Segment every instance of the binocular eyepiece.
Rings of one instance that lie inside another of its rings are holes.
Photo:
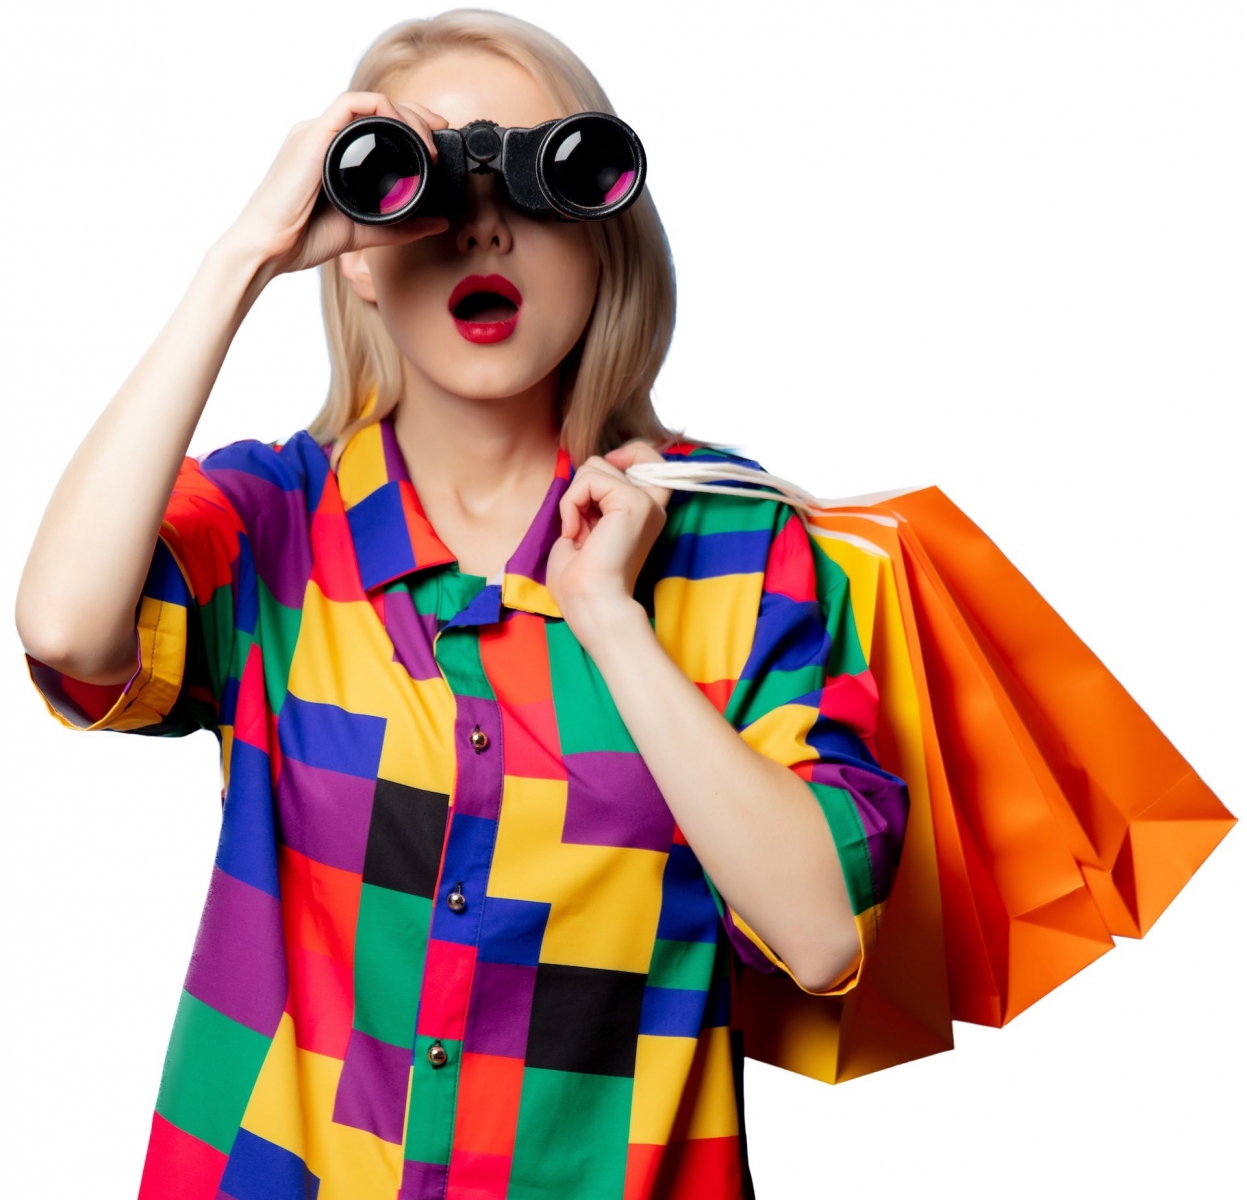
[[[425,142],[409,124],[387,117],[369,116],[354,120],[337,134],[326,152],[322,174],[323,191],[331,203],[357,224],[391,224],[413,215],[453,217],[462,210],[467,172],[497,173],[506,201],[525,215],[580,221],[608,219],[626,210],[640,196],[646,173],[645,151],[635,132],[621,120],[607,113],[584,112],[529,128],[503,128],[490,121],[476,121],[460,129],[432,131],[438,157],[434,165]]]

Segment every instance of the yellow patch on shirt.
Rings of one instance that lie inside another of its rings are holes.
[[[499,826],[487,894],[552,904],[541,951],[541,961],[643,973],[648,972],[662,899],[662,877],[667,855],[660,851],[564,843],[562,837],[567,801],[567,782],[505,776]]]
[[[402,1150],[399,1145],[386,1142],[365,1131],[332,1122],[337,1085],[343,1066],[341,1060],[297,1048],[291,1016],[284,1013],[243,1117],[243,1128],[298,1155],[321,1181],[318,1200],[393,1200],[402,1180]]]
[[[647,1035],[638,1036],[629,1138],[629,1142],[664,1145],[670,1142],[692,1062],[698,1046],[696,1038]]]
[[[288,693],[310,702],[336,705],[354,714],[369,714],[387,720],[378,775],[393,782],[450,794],[454,783],[455,756],[452,742],[456,708],[455,698],[443,676],[413,682],[402,664],[393,660],[393,650],[379,617],[368,601],[340,602],[330,600],[310,581],[305,594],[300,636],[291,665]]]
[[[711,683],[726,679],[738,680],[748,660],[754,629],[754,620],[761,598],[763,573],[757,572],[696,579],[672,576],[659,580],[654,588],[655,632],[660,644],[688,677],[696,683]]]

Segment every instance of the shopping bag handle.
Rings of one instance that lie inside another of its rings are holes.
[[[817,497],[793,482],[761,469],[720,461],[685,459],[680,461],[646,462],[636,463],[626,468],[625,475],[634,483],[678,490],[725,493],[758,498],[759,489],[726,486],[724,481],[755,483],[768,490],[762,496],[790,504],[806,516],[825,515],[851,508],[869,507],[882,501],[918,490],[911,487],[836,500]]]

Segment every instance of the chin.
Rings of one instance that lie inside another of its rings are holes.
[[[460,350],[449,363],[443,358],[441,369],[427,372],[427,376],[440,387],[453,394],[473,399],[498,399],[522,394],[537,385],[558,366],[557,362],[550,364],[534,362],[529,354],[517,353],[518,347],[499,346],[472,347],[466,356]]]

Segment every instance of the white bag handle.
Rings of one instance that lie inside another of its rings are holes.
[[[759,469],[726,462],[692,458],[676,461],[636,463],[626,469],[625,476],[635,483],[677,490],[702,491],[759,497],[758,489],[724,486],[721,481],[754,482],[772,491],[760,494],[767,498],[789,503],[801,513],[803,521],[810,515],[831,513],[849,507],[861,507],[911,492],[915,488],[906,488],[837,500],[819,498],[793,482]],[[893,526],[895,520],[879,514],[869,518]]]

